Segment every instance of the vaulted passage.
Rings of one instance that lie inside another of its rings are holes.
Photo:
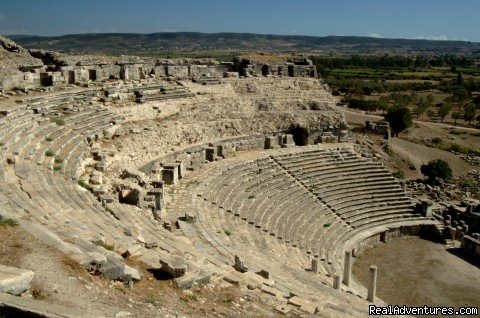
[[[308,145],[308,139],[309,135],[308,131],[304,128],[297,126],[293,128],[287,133],[289,133],[293,135],[293,137],[294,141],[297,146],[303,146]]]

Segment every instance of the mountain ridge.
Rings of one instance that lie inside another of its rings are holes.
[[[300,51],[311,52],[318,51],[344,53],[356,53],[363,54],[384,52],[415,54],[422,53],[447,53],[480,54],[480,43],[464,41],[413,39],[368,37],[364,36],[333,36],[285,35],[225,32],[213,33],[187,32],[159,32],[155,33],[100,33],[70,34],[59,36],[47,36],[21,35],[7,36],[24,47],[30,49],[42,49],[73,53],[89,52],[102,53],[119,53],[142,52],[169,51],[248,50],[285,51]]]

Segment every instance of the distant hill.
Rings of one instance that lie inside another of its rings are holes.
[[[197,51],[230,50],[281,51],[285,52],[292,51],[314,51],[328,53],[364,54],[373,53],[419,54],[430,53],[453,53],[480,54],[480,43],[476,43],[461,41],[441,41],[379,38],[352,36],[327,36],[323,37],[309,36],[271,35],[244,33],[216,33],[174,32],[165,32],[146,34],[120,33],[85,34],[75,34],[51,37],[20,35],[10,36],[10,38],[27,49],[42,49],[73,53],[122,53],[170,51]]]

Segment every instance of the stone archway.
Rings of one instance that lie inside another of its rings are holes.
[[[303,146],[308,145],[308,141],[309,135],[308,130],[304,128],[299,126],[295,126],[291,128],[290,128],[288,132],[289,133],[293,135],[293,138],[296,146]]]

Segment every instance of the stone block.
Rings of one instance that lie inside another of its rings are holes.
[[[30,284],[34,276],[34,272],[33,271],[0,265],[0,292],[8,293],[15,295],[19,295],[24,292],[30,288]]]
[[[172,164],[165,164],[163,165],[162,176],[162,180],[163,180],[165,184],[175,184],[178,180],[178,164],[174,163]]]
[[[123,280],[126,281],[134,280],[136,281],[140,281],[142,277],[140,272],[136,269],[129,266],[125,266],[125,274]]]
[[[248,271],[249,269],[245,264],[243,260],[237,255],[235,255],[235,264],[234,266],[235,270],[236,270],[243,273]]]
[[[162,265],[161,270],[169,274],[174,278],[180,277],[184,275],[186,275],[185,274],[187,270],[187,266],[185,262],[182,258],[178,257],[172,257],[168,258],[160,259],[160,264]]]

